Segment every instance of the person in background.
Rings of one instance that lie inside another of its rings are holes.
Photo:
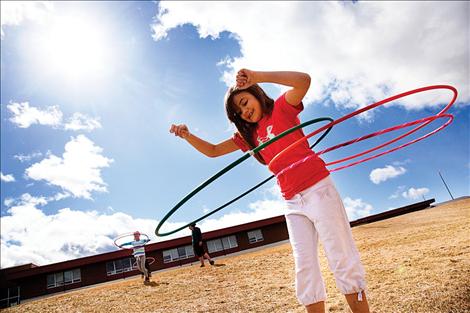
[[[205,266],[204,261],[204,259],[208,259],[210,264],[210,265],[214,265],[215,263],[211,258],[209,254],[204,250],[202,238],[202,234],[200,228],[196,227],[196,223],[192,223],[189,227],[192,233],[192,244],[195,255],[199,258],[201,264],[200,268]]]
[[[145,244],[151,240],[147,239],[140,239],[140,235],[141,235],[139,231],[136,231],[133,233],[134,237],[134,241],[130,242],[130,243],[133,247],[133,255],[136,260],[137,268],[144,276],[145,278],[144,283],[148,283],[150,280],[150,271],[146,262],[145,248]]]

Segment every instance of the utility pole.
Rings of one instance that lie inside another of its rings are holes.
[[[453,201],[454,199],[454,198],[449,189],[445,181],[442,176],[440,171],[438,171],[439,175],[447,190],[452,199]]]

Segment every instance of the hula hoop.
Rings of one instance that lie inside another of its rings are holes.
[[[398,125],[385,129],[348,141],[339,144],[321,151],[316,154],[319,155],[332,151],[345,146],[393,131],[418,124],[426,123],[427,124],[437,119],[447,117],[449,120],[439,127],[432,131],[422,136],[402,145],[357,161],[329,170],[331,172],[337,171],[378,157],[387,154],[405,147],[422,140],[436,133],[449,125],[453,120],[453,115],[449,114],[440,114],[438,115],[430,116],[413,121]],[[416,131],[421,127],[414,129],[411,131],[399,136],[392,140],[386,143],[357,154],[341,159],[324,164],[328,166],[346,161],[363,155],[376,150],[401,139]],[[296,166],[312,156],[305,158],[294,163],[277,173],[277,176],[283,175],[284,172]]]
[[[134,233],[132,231],[131,233],[127,233],[120,235],[114,240],[114,244],[119,248],[124,249],[131,249],[134,247],[128,243],[130,242],[119,244],[118,245],[117,241],[123,238],[133,236]],[[147,240],[150,240],[149,236],[143,233],[140,233],[140,236],[145,236]]]
[[[445,85],[433,85],[412,90],[387,98],[357,110],[330,123],[318,129],[306,136],[307,139],[322,131],[327,127],[336,125],[357,115],[389,102],[414,94],[430,90],[439,89],[447,89],[453,92],[453,97],[449,103],[438,113],[434,116],[442,115],[452,106],[456,99],[458,92],[453,86]],[[336,161],[333,164],[339,163],[350,159],[355,158],[367,153],[371,152],[388,145],[406,136],[415,132],[429,124],[433,120],[429,120],[422,123],[422,124],[396,139],[387,142],[374,148],[370,149],[365,152],[340,160]],[[301,140],[298,140],[292,144],[274,157],[269,163],[268,168],[274,173],[273,166],[281,157],[283,155],[301,143]],[[354,162],[344,166],[329,171],[335,171],[358,164],[387,153],[380,153],[371,157],[362,159],[360,162]],[[331,151],[345,145],[353,143],[357,139],[354,139],[342,144],[337,145],[333,147],[325,149],[326,150]],[[420,139],[412,142],[412,143],[416,142],[429,136],[442,129],[441,128],[419,138]],[[405,144],[395,149],[388,150],[389,153],[409,145],[409,144]],[[364,136],[365,137],[370,138],[372,134]],[[326,165],[331,165],[330,163]]]
[[[146,260],[150,260],[148,264],[149,265],[153,264],[155,262],[155,258],[151,257],[146,257]],[[132,265],[133,269],[135,267],[136,269],[137,265],[137,262],[134,262]]]
[[[415,143],[424,139],[438,132],[446,127],[453,121],[454,117],[453,115],[449,114],[439,114],[441,115],[437,115],[428,117],[429,120],[430,118],[430,122],[438,118],[444,117],[448,117],[450,119],[449,120],[438,128],[431,132],[402,145],[374,155],[351,163],[334,169],[331,169],[330,172],[332,172],[336,171],[356,165],[378,157],[395,151]]]
[[[170,235],[186,228],[193,223],[195,223],[217,212],[255,190],[274,177],[273,175],[264,180],[260,183],[249,189],[240,195],[217,208],[187,224],[176,229],[165,233],[160,233],[159,231],[165,221],[171,217],[177,209],[178,209],[185,203],[208,185],[230,170],[250,157],[276,141],[298,129],[303,128],[312,124],[324,121],[330,121],[329,126],[334,120],[328,117],[323,117],[310,120],[295,126],[285,131],[268,141],[260,145],[254,149],[246,153],[241,157],[230,164],[218,172],[188,194],[167,213],[159,223],[155,231],[155,234],[160,237]],[[322,130],[326,130],[310,148],[312,148],[316,145],[330,132],[333,125]],[[306,140],[309,138],[303,137],[302,140]]]

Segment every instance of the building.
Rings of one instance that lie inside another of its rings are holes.
[[[131,250],[120,250],[42,266],[28,264],[7,268],[0,270],[0,308],[18,304],[23,300],[119,279],[139,274],[134,264]],[[218,257],[287,240],[288,234],[284,216],[275,217],[235,226],[203,233],[207,251],[210,253],[211,257]],[[156,260],[150,266],[151,270],[156,271],[199,261],[194,255],[192,248],[190,236],[146,245],[146,255]],[[431,199],[408,206],[370,216],[351,222],[352,227],[427,208],[435,199]]]

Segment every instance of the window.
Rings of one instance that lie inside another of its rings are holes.
[[[249,244],[250,242],[250,244],[265,240],[264,239],[262,233],[260,229],[257,230],[251,231],[248,232]]]
[[[14,306],[20,304],[20,286],[16,286],[18,287],[2,287],[0,290],[0,310],[7,307]]]
[[[209,253],[216,252],[229,249],[231,248],[238,247],[238,245],[235,234],[231,236],[225,237],[207,241],[208,251]]]
[[[223,244],[221,239],[217,239],[208,241],[207,242],[208,251],[209,253],[216,252],[224,250]]]
[[[74,283],[82,281],[81,280],[81,273],[79,268],[73,270],[62,272],[55,273],[53,274],[47,275],[47,288],[52,288]]]
[[[109,262],[106,263],[106,267],[107,273],[108,276],[118,274],[120,273],[132,271],[134,268],[132,261],[132,258],[127,258],[121,259]]]
[[[179,260],[190,258],[194,256],[194,253],[191,245],[187,245],[189,246],[184,246],[173,249],[163,251],[163,259],[164,263],[167,263]]]
[[[236,236],[234,235],[231,236],[222,238],[222,242],[224,247],[224,249],[228,249],[236,247],[238,247],[238,242],[237,244]]]

